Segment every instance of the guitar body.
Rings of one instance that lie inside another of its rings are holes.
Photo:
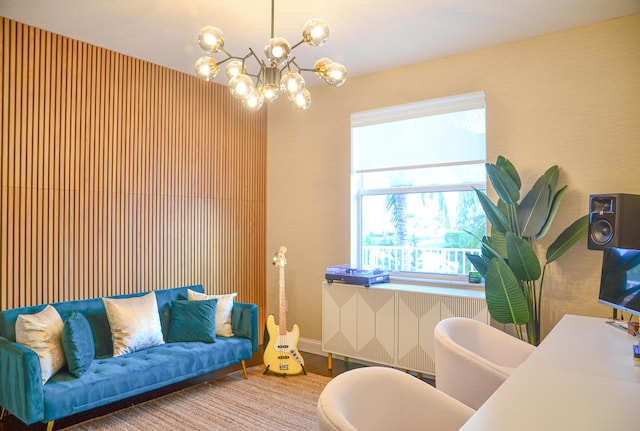
[[[299,374],[304,372],[304,361],[298,350],[299,333],[299,329],[298,325],[294,324],[291,331],[287,331],[283,334],[279,327],[275,322],[274,315],[269,315],[266,322],[266,329],[268,337],[268,341],[264,351],[263,361],[268,370],[277,374],[288,375],[292,375]]]

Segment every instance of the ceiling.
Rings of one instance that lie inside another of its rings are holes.
[[[314,48],[304,44],[293,51],[297,63],[303,67],[312,67],[318,58],[325,57],[344,64],[352,77],[533,37],[640,12],[640,0],[324,0],[315,2],[300,0],[275,0],[275,35],[284,37],[293,45],[302,39],[301,30],[306,20],[316,17],[326,19],[330,28],[330,39],[320,47]],[[224,33],[226,49],[233,55],[245,56],[250,46],[261,58],[264,45],[270,35],[271,1],[265,0],[0,0],[0,15],[24,23],[190,74],[194,74],[193,64],[203,53],[197,43],[197,34],[201,27],[208,25],[219,27]]]

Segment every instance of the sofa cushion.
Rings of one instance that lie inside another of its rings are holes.
[[[39,358],[43,384],[46,382],[65,365],[65,360],[64,351],[62,345],[62,332],[64,324],[59,314],[54,307],[48,305],[40,312],[33,314],[24,314],[18,316],[15,327],[16,335],[16,341],[36,352]]]
[[[235,336],[232,329],[232,313],[234,301],[238,293],[212,295],[208,295],[194,291],[190,289],[188,291],[188,300],[197,300],[218,299],[216,314],[216,335],[227,337]]]
[[[172,302],[172,317],[168,341],[173,342],[202,341],[200,342],[211,343],[215,342],[216,334],[216,311],[217,299],[209,299],[211,300],[198,301],[178,300]]]
[[[65,370],[60,371],[43,387],[44,399],[44,421],[54,420],[108,404],[229,366],[252,357],[252,341],[247,338],[218,338],[215,343],[188,342],[168,343],[139,351],[123,356],[98,359],[94,360],[88,370],[79,378],[74,378]]]
[[[89,322],[82,313],[73,312],[69,318],[65,321],[62,333],[62,343],[69,371],[71,375],[78,377],[88,369],[95,356],[95,345]]]
[[[113,357],[118,356],[165,343],[162,330],[155,293],[153,291],[142,296],[126,298],[102,298],[111,330],[113,345]]]

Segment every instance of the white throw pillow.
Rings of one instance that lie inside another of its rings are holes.
[[[55,308],[48,304],[41,312],[34,314],[30,314],[18,315],[15,328],[16,332],[16,341],[32,350],[38,355],[40,362],[42,377],[42,384],[45,384],[48,379],[59,371],[66,363],[62,342],[62,333],[64,324],[59,314]]]
[[[231,323],[233,305],[236,297],[237,293],[215,295],[208,295],[188,289],[188,300],[197,300],[218,299],[216,311],[216,335],[220,336],[229,337],[234,336]]]
[[[126,298],[102,298],[111,330],[113,345],[113,357],[119,356],[164,343],[155,292],[151,292],[143,296]]]

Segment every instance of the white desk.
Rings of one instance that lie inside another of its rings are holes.
[[[632,346],[638,339],[605,323],[605,319],[566,315],[550,333],[531,356],[509,377],[461,429],[461,431],[551,431],[558,430],[567,431],[640,430],[640,367],[634,366]]]

